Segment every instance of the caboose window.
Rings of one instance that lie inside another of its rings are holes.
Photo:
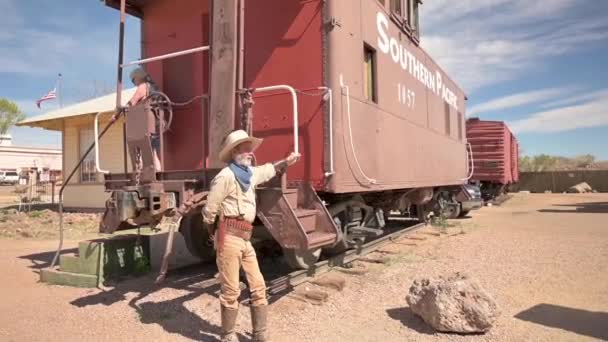
[[[376,68],[376,52],[370,46],[364,45],[364,94],[366,99],[377,103]]]
[[[408,19],[408,23],[410,27],[413,32],[413,35],[419,38],[419,8],[420,0],[408,0],[409,4]]]
[[[463,139],[463,116],[462,112],[459,111],[458,114],[458,138],[461,142]]]
[[[391,8],[391,12],[392,10],[393,14],[400,18],[404,18],[404,14],[402,2],[404,0],[391,0],[390,2]]]

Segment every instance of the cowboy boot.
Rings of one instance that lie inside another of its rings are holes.
[[[235,331],[235,325],[238,313],[238,309],[234,309],[228,308],[224,306],[221,306],[221,326],[222,330],[221,335],[221,342],[234,342],[238,341]]]
[[[253,333],[253,342],[263,342],[267,341],[266,334],[267,327],[266,325],[268,308],[267,305],[262,305],[258,306],[251,306],[251,313]]]

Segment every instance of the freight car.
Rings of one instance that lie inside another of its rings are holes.
[[[322,251],[333,254],[357,245],[371,236],[382,236],[388,212],[408,212],[423,219],[442,191],[457,193],[470,174],[464,124],[465,94],[419,46],[418,0],[247,0],[105,0],[105,4],[121,10],[118,89],[120,94],[123,66],[143,64],[162,89],[143,104],[128,109],[126,121],[124,174],[105,174],[105,188],[111,195],[100,228],[106,234],[133,224],[157,224],[169,215],[184,216],[176,221],[192,253],[206,260],[214,257],[199,215],[212,178],[223,166],[216,157],[222,138],[234,129],[242,128],[266,141],[256,152],[257,161],[274,161],[295,150],[302,160],[286,173],[257,189],[259,203],[254,238],[273,240],[282,248],[287,262],[295,268],[307,268],[318,259]],[[125,12],[141,18],[143,59],[125,64],[122,57]],[[160,121],[162,171],[155,171],[151,157],[150,136],[156,120]],[[127,171],[128,159],[135,168]]]
[[[482,196],[485,201],[491,200],[500,195],[508,191],[510,185],[516,183],[519,179],[519,149],[517,140],[506,124],[501,121],[492,121],[480,120],[476,118],[467,119],[466,125],[467,139],[471,146],[474,163],[474,168],[471,181],[480,185]]]

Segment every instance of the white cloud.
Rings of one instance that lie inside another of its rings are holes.
[[[548,0],[540,1],[518,0],[487,0],[483,1],[465,0],[458,1],[446,0],[429,0],[424,3],[421,10],[422,40],[423,47],[444,66],[452,77],[468,91],[473,91],[485,86],[496,84],[506,81],[528,77],[545,68],[549,59],[556,56],[595,46],[600,41],[608,41],[608,22],[604,19],[608,13],[608,3],[588,0]]]
[[[488,101],[471,107],[467,112],[467,116],[477,115],[478,114],[523,106],[524,105],[533,104],[553,99],[557,97],[571,92],[571,88],[566,87],[554,88],[530,91],[513,94]]]
[[[557,100],[545,103],[540,106],[543,108],[551,108],[579,104],[586,101],[599,99],[603,98],[608,97],[608,89],[603,89],[580,94],[574,95]]]
[[[559,132],[582,128],[608,126],[608,94],[604,94],[604,96],[596,98],[578,105],[568,106],[535,113],[534,113],[523,119],[510,122],[509,124],[512,130],[517,133],[534,132]]]
[[[0,74],[5,73],[19,74],[37,77],[50,75],[70,70],[77,66],[95,65],[97,70],[104,68],[111,70],[116,62],[117,48],[117,25],[92,26],[86,19],[85,14],[78,8],[72,9],[68,12],[55,12],[49,17],[44,16],[33,18],[30,12],[27,17],[19,11],[16,1],[0,0],[0,12],[2,16],[0,23]],[[136,19],[128,17],[126,35],[136,37],[139,27]],[[126,58],[134,58],[133,54],[139,52],[139,45],[132,42],[126,42],[131,44],[126,46]],[[99,11],[110,10],[98,3]]]

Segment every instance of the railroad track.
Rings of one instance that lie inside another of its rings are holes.
[[[311,269],[305,270],[298,270],[271,280],[267,281],[268,295],[275,296],[290,291],[295,287],[310,280],[315,277],[328,272],[335,267],[346,265],[391,243],[401,238],[406,235],[426,226],[426,223],[420,223],[401,229],[400,229],[364,244],[355,249],[352,249],[331,258],[317,262]]]

